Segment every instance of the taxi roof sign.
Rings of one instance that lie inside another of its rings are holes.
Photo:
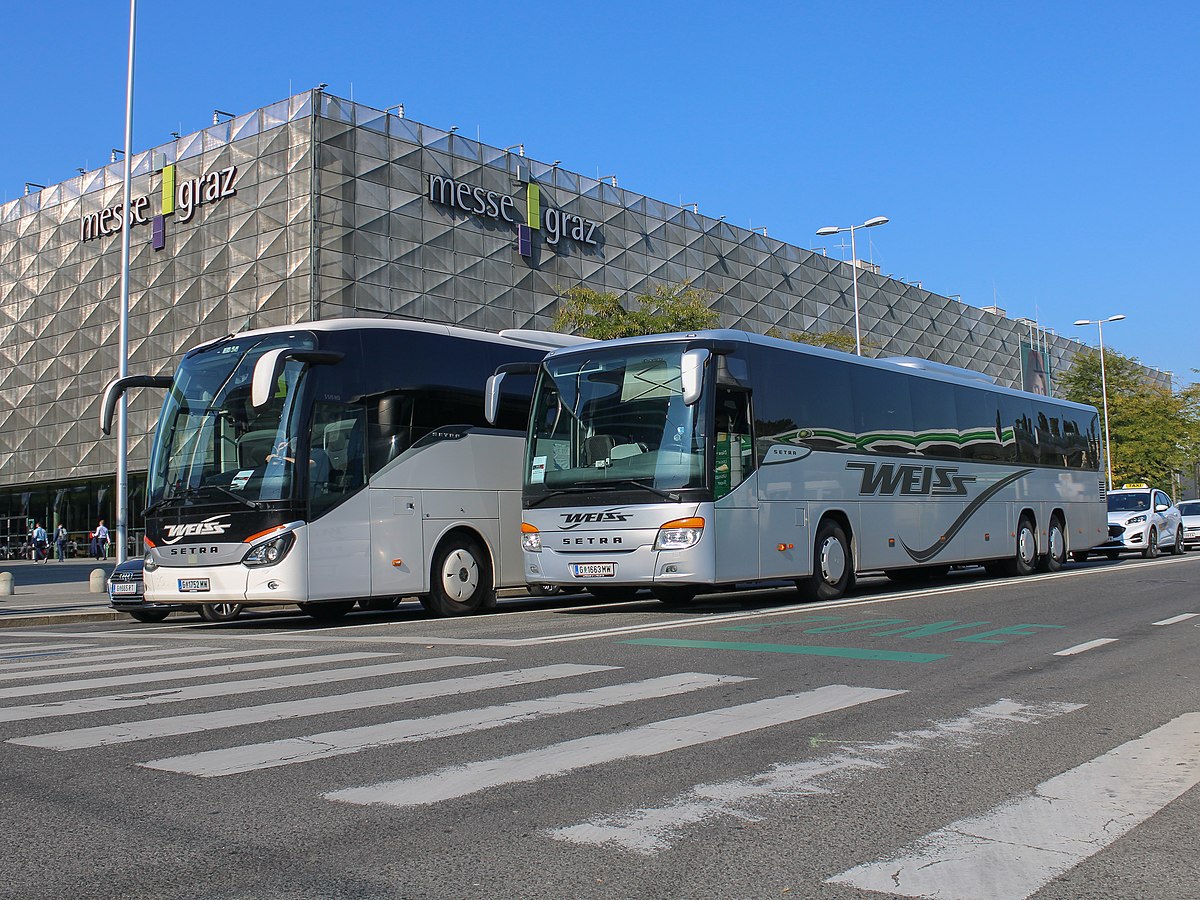
[[[1128,489],[1148,489],[1149,485],[1145,483],[1127,483],[1121,486],[1123,490]]]

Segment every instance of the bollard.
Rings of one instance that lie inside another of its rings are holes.
[[[0,596],[6,596],[15,594],[13,576],[11,572],[0,572]]]
[[[107,577],[104,569],[96,568],[91,571],[89,581],[90,593],[105,593],[107,589],[106,582]]]

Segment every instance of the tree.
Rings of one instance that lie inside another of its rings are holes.
[[[573,287],[561,292],[564,302],[555,315],[552,328],[561,332],[569,332],[600,340],[632,336],[693,331],[714,328],[719,324],[719,313],[709,308],[710,292],[694,288],[687,281],[674,285],[657,285],[652,294],[641,294],[635,298],[636,308],[626,309],[615,292],[600,292],[582,285]]]
[[[1107,349],[1103,353],[1107,389],[1112,468],[1114,484],[1145,482],[1170,492],[1174,474],[1188,467],[1200,453],[1200,390],[1195,386],[1176,392],[1150,382],[1137,360]],[[1103,416],[1103,399],[1099,352],[1085,351],[1076,355],[1070,368],[1058,384],[1066,399],[1095,406]]]
[[[849,353],[855,353],[856,344],[854,335],[846,332],[834,330],[819,332],[790,332],[784,335],[777,327],[773,327],[766,332],[767,336],[833,349]],[[863,339],[861,343],[864,350],[878,347],[875,343]]]

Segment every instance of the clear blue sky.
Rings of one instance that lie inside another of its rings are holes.
[[[600,4],[475,2],[208,2],[197,4],[140,1],[134,143],[139,150],[210,124],[213,108],[241,113],[326,81],[333,92],[380,108],[404,101],[409,117],[502,146],[525,142],[529,155],[593,176],[617,173],[621,186],[668,201],[699,203],[701,211],[802,246],[839,248],[814,230],[886,214],[891,224],[870,231],[868,253],[887,272],[980,307],[993,304],[1094,345],[1097,329],[1074,329],[1073,320],[1125,313],[1129,320],[1106,327],[1106,344],[1190,382],[1200,377],[1200,275],[1195,269],[1200,230],[1197,162],[1200,157],[1200,14],[1185,2],[814,3],[608,2]],[[0,196],[19,197],[26,180],[50,184],[102,163],[122,141],[128,3],[48,0],[8,7]]]

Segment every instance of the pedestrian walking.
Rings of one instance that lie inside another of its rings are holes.
[[[48,563],[49,559],[48,554],[48,537],[46,531],[39,522],[35,526],[32,536],[35,553],[34,558],[36,562]]]
[[[106,560],[107,556],[109,540],[109,531],[101,518],[95,532],[95,537],[97,556],[97,560]]]
[[[57,558],[59,562],[65,562],[66,548],[68,541],[68,534],[64,525],[60,524],[56,532],[55,542],[57,553]]]

